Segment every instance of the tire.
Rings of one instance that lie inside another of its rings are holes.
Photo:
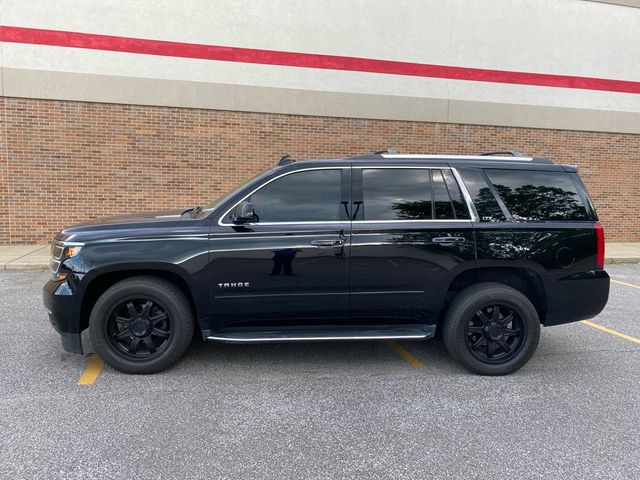
[[[92,344],[97,354],[109,365],[122,372],[136,374],[147,374],[159,372],[169,367],[181,357],[190,345],[194,332],[194,319],[190,303],[180,289],[170,282],[153,277],[138,276],[126,279],[115,284],[106,290],[97,300],[90,315],[89,332]]]
[[[512,373],[527,363],[537,348],[540,332],[540,324],[537,311],[528,298],[519,291],[503,284],[486,282],[474,285],[463,290],[456,295],[447,310],[443,327],[443,339],[447,350],[454,359],[470,371],[482,375],[504,375]]]

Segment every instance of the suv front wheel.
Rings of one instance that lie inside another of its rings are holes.
[[[481,283],[469,287],[459,292],[448,307],[443,326],[443,339],[447,350],[454,359],[473,372],[483,375],[503,375],[511,373],[522,367],[531,357],[537,348],[540,332],[540,324],[537,311],[527,297],[517,290],[499,283]]]
[[[105,291],[96,302],[90,316],[89,331],[92,344],[97,354],[108,364],[114,368],[126,373],[145,374],[158,372],[167,368],[181,357],[190,345],[194,330],[192,309],[189,302],[183,293],[174,284],[162,279],[141,276],[129,278],[115,284]]]

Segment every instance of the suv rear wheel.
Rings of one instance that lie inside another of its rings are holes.
[[[511,287],[497,283],[481,283],[467,288],[458,293],[451,303],[446,314],[443,329],[443,337],[446,348],[452,357],[472,372],[484,375],[503,375],[511,373],[522,367],[531,357],[537,348],[540,332],[540,324],[536,309],[525,295]]]
[[[193,316],[189,302],[183,293],[174,285],[167,281],[152,277],[133,277],[119,282],[108,289],[100,296],[91,312],[89,327],[90,337],[95,351],[108,364],[118,370],[128,373],[145,374],[158,372],[167,368],[181,357],[189,346],[193,336]]]

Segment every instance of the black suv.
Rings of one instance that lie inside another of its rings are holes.
[[[82,353],[81,332],[88,327],[93,348],[110,366],[128,373],[152,373],[166,368],[183,355],[197,331],[205,340],[227,342],[259,342],[378,339],[427,339],[441,333],[448,352],[465,367],[478,374],[497,375],[513,372],[528,361],[538,345],[540,325],[551,326],[593,317],[606,306],[610,280],[604,269],[604,235],[593,206],[575,166],[554,164],[546,158],[508,157],[499,152],[485,156],[400,155],[393,152],[344,159],[296,162],[285,156],[278,165],[207,206],[174,213],[158,213],[101,220],[62,230],[52,245],[52,277],[44,287],[44,303],[67,351]]]

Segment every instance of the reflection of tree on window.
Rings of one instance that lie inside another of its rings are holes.
[[[496,190],[503,199],[515,220],[558,220],[583,219],[587,216],[585,210],[576,193],[557,187],[526,184],[513,189],[504,185],[495,185]]]
[[[587,220],[587,213],[575,186],[569,175],[565,172],[559,171],[541,171],[489,169],[484,172],[492,182],[514,219],[522,221]]]
[[[505,220],[504,214],[502,212],[491,191],[488,187],[483,187],[478,192],[478,194],[474,200],[475,207],[481,216],[481,221],[500,222]]]
[[[470,195],[473,201],[481,222],[503,222],[507,220],[493,195],[491,190],[487,187],[487,182],[481,170],[473,168],[461,168],[460,172],[466,185]]]
[[[432,219],[432,212],[431,201],[422,200],[420,201],[416,201],[396,202],[392,203],[392,207],[396,214],[397,218],[402,219]]]

